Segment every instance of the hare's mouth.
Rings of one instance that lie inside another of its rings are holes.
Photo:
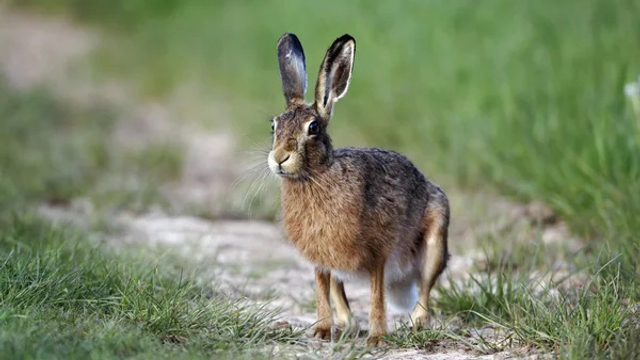
[[[281,168],[282,169],[277,169],[273,170],[273,173],[279,177],[284,179],[293,180],[298,179],[300,176],[299,172],[291,172]]]
[[[284,169],[286,168],[279,168],[274,171],[273,171],[277,176],[290,179],[297,178],[299,174],[297,173],[299,172],[294,172],[290,170]]]

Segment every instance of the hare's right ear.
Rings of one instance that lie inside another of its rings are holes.
[[[302,46],[296,35],[290,33],[286,33],[279,39],[277,47],[278,51],[278,58],[283,90],[287,105],[304,102],[304,97],[306,90],[307,82],[305,57]]]
[[[316,109],[321,116],[328,121],[331,116],[333,104],[345,94],[348,88],[353,69],[356,47],[355,39],[349,35],[346,34],[335,40],[327,52],[320,68],[316,87],[315,102]]]

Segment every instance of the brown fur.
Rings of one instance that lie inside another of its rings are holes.
[[[386,319],[384,291],[384,272],[385,264],[384,262],[376,264],[375,268],[370,273],[371,301],[370,310],[370,320],[369,339],[368,341],[370,345],[378,345],[381,340],[381,336],[385,334],[386,330]]]
[[[428,318],[428,306],[431,289],[438,277],[444,269],[448,260],[447,237],[447,233],[449,218],[449,210],[437,204],[427,208],[423,219],[424,233],[424,239],[422,247],[423,264],[420,277],[421,281],[418,302],[411,314],[411,320],[416,328],[420,328],[426,325]]]
[[[322,175],[310,182],[302,182],[284,181],[282,185],[282,214],[286,233],[300,253],[311,262],[330,268],[339,269],[346,271],[354,271],[361,268],[371,261],[370,257],[361,251],[358,214],[361,210],[357,190],[346,181],[339,186],[321,186],[326,181]]]
[[[285,34],[277,44],[283,88],[287,104],[286,111],[274,118],[273,146],[269,158],[269,168],[283,178],[281,195],[283,223],[286,234],[298,251],[316,267],[318,314],[315,336],[325,338],[333,320],[329,303],[329,292],[337,306],[339,326],[352,325],[352,317],[341,280],[336,274],[368,274],[371,284],[370,343],[377,344],[385,331],[385,290],[403,295],[404,285],[419,282],[421,291],[411,318],[424,325],[431,288],[446,265],[447,257],[447,231],[449,220],[449,206],[446,196],[439,187],[429,181],[403,156],[394,152],[377,149],[333,148],[327,129],[335,102],[346,93],[353,68],[356,41],[347,35],[336,40],[329,49],[321,66],[317,84],[315,102],[309,106],[303,102],[306,85],[303,50],[295,35]]]
[[[316,283],[317,311],[317,322],[314,328],[314,337],[323,339],[327,339],[330,337],[333,320],[332,312],[329,300],[330,292],[330,273],[316,269],[315,274]]]

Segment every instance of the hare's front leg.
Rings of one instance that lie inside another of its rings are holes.
[[[315,270],[316,291],[317,305],[317,321],[313,329],[313,336],[320,339],[330,339],[331,335],[331,329],[333,322],[333,315],[329,300],[330,288],[330,273],[317,267]]]
[[[384,268],[385,262],[383,261],[371,271],[370,276],[371,295],[370,316],[370,320],[369,337],[367,343],[372,346],[382,345],[383,343],[382,337],[386,331],[386,316],[385,309],[384,286]]]

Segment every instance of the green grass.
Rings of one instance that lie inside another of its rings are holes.
[[[9,359],[28,359],[144,358],[189,359],[205,356],[216,358],[270,358],[250,350],[292,340],[296,334],[288,330],[274,330],[270,328],[276,313],[218,293],[208,279],[198,279],[194,274],[171,271],[159,259],[157,263],[149,261],[150,256],[145,254],[114,255],[92,244],[85,234],[55,228],[28,217],[20,217],[0,233],[0,340],[3,351],[1,357]]]
[[[563,357],[571,359],[592,358],[613,358],[620,359],[640,357],[639,348],[634,344],[639,328],[640,310],[637,306],[637,287],[620,276],[620,262],[613,260],[603,264],[597,263],[576,273],[582,274],[583,284],[567,286],[565,282],[576,277],[567,277],[555,282],[551,272],[534,276],[529,272],[517,272],[507,264],[496,271],[474,275],[468,280],[451,281],[449,287],[438,289],[437,306],[445,316],[455,316],[469,324],[488,325],[506,332],[512,340],[524,345],[534,345],[541,348],[553,350]]]

